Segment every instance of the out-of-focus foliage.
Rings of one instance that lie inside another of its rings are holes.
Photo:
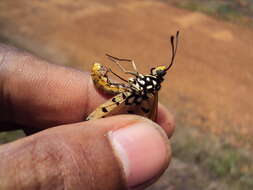
[[[196,165],[204,170],[208,176],[210,180],[218,179],[225,182],[235,189],[251,189],[253,186],[253,164],[252,166],[253,160],[249,152],[245,151],[241,148],[237,149],[219,138],[213,135],[209,134],[208,136],[204,133],[196,129],[180,126],[176,134],[176,137],[172,140],[172,144],[174,149],[173,152],[175,157],[186,162],[187,163],[191,163],[191,165]]]
[[[185,8],[194,11],[198,11],[227,20],[234,22],[243,24],[253,26],[253,1],[251,0],[198,0],[179,0],[181,1],[173,0],[164,0],[177,6],[181,8]]]
[[[13,141],[20,138],[25,136],[24,132],[21,130],[17,130],[13,131],[5,132],[0,132],[0,144],[1,144]]]

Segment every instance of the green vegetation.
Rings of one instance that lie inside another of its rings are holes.
[[[187,9],[189,10],[202,12],[207,14],[210,15],[230,21],[242,24],[253,26],[253,1],[251,0],[229,0],[231,1],[223,0],[183,0],[179,1],[175,0],[162,0],[172,4],[178,7]]]
[[[25,136],[24,132],[21,130],[14,130],[16,131],[4,132],[0,132],[0,144],[1,144],[13,141],[20,138]]]
[[[209,134],[205,134],[195,128],[188,128],[179,126],[177,131],[173,143],[173,152],[175,157],[187,163],[190,163],[194,165],[197,165],[208,174],[210,180],[217,179],[220,181],[224,181],[232,189],[239,190],[249,190],[253,189],[253,161],[252,157],[247,151],[234,147],[220,139],[219,137],[213,136]]]

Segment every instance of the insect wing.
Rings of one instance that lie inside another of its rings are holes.
[[[154,120],[156,119],[157,106],[158,100],[157,92],[156,94],[150,94],[148,99],[143,100],[140,104],[133,104],[127,105],[126,106],[125,101],[120,104],[111,111],[107,116],[110,116],[120,114],[134,114],[138,115]]]
[[[150,94],[149,98],[145,100],[144,100],[139,104],[125,105],[125,100],[132,94],[124,92],[117,95],[112,98],[100,106],[88,116],[86,120],[92,120],[106,117],[121,114],[135,114],[154,120],[156,119],[157,108],[158,98],[158,93],[152,94]]]
[[[124,102],[127,97],[131,95],[132,94],[128,92],[125,92],[118,94],[95,109],[86,119],[87,120],[93,120],[106,117],[112,115],[116,115],[119,109],[118,107],[122,107],[121,103],[122,104],[124,104]],[[119,112],[118,114],[120,114]]]
[[[157,92],[154,94],[150,94],[148,99],[142,101],[140,105],[137,106],[139,107],[135,109],[139,111],[138,112],[134,114],[140,115],[144,117],[148,118],[154,121],[156,118],[157,109],[158,101],[158,94]]]
[[[149,105],[151,109],[151,111],[148,118],[149,118],[154,121],[155,121],[157,115],[158,103],[158,92],[157,92],[152,96],[154,96],[153,99],[153,101],[150,101],[150,105]]]

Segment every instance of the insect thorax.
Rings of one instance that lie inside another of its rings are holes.
[[[127,98],[125,103],[128,105],[136,104],[140,104],[143,100],[146,100],[151,96],[155,94],[155,92],[159,91],[161,87],[161,82],[163,81],[159,78],[155,76],[151,75],[147,75],[137,74],[139,75],[135,78],[130,78],[129,81],[131,92],[132,95]]]

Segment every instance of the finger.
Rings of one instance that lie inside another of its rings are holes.
[[[87,115],[96,105],[101,103],[104,99],[95,89],[88,73],[81,72],[77,70],[72,69],[61,66],[50,64],[45,61],[35,57],[29,54],[10,47],[0,47],[0,95],[0,103],[1,107],[0,112],[0,121],[13,122],[23,125],[31,126],[35,125],[41,128],[71,122],[82,121]]]
[[[159,177],[168,166],[170,159],[170,150],[165,133],[159,126],[151,121],[144,118],[131,115],[120,115],[94,121],[84,122],[55,127],[6,145],[0,146],[0,168],[0,180],[4,183],[0,183],[0,189],[34,189],[40,188],[43,189],[82,189],[93,190],[104,189],[117,190],[142,186]]]
[[[159,103],[158,106],[158,111],[156,121],[165,131],[169,139],[173,134],[176,126],[175,124],[175,120],[173,116],[168,110],[165,106]]]

